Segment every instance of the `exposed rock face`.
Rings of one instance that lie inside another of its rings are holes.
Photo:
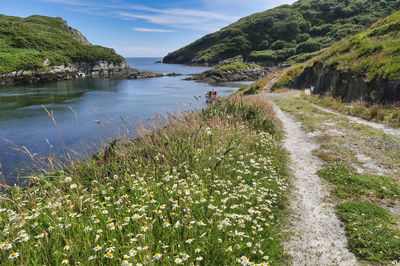
[[[313,93],[322,95],[323,94],[328,93],[335,97],[341,98],[344,102],[350,102],[356,100],[362,100],[375,103],[380,103],[385,104],[400,101],[400,80],[377,79],[370,81],[367,80],[363,74],[344,71],[336,69],[334,66],[327,66],[320,63],[316,63],[311,67],[306,68],[302,74],[287,84],[290,87],[301,89],[309,87],[314,87]]]
[[[67,21],[61,18],[59,18],[63,27],[64,27],[66,31],[70,32],[74,38],[75,39],[81,43],[85,45],[92,45],[81,32],[73,28],[68,25]]]
[[[257,80],[266,76],[274,71],[272,68],[259,68],[261,69],[254,68],[238,71],[229,71],[217,72],[214,70],[209,70],[202,73],[189,78],[186,80],[195,80],[200,82],[215,83],[221,82],[238,81],[252,81]]]
[[[129,66],[125,61],[119,64],[110,63],[106,61],[98,61],[95,65],[85,62],[76,63],[66,66],[65,65],[49,67],[49,70],[37,72],[22,70],[4,74],[0,74],[0,86],[8,86],[39,83],[61,80],[66,80],[89,77],[104,78],[126,78],[129,74]]]

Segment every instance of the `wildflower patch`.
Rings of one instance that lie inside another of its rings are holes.
[[[288,188],[286,170],[286,157],[280,145],[278,134],[268,113],[261,116],[257,108],[235,103],[227,103],[211,107],[206,111],[172,119],[167,127],[146,133],[141,137],[115,147],[107,164],[98,164],[93,158],[75,165],[56,175],[44,175],[39,183],[30,188],[10,188],[7,199],[0,203],[0,225],[2,229],[0,237],[0,260],[5,264],[47,264],[121,265],[146,264],[245,265],[254,264],[265,265],[285,262],[286,257],[281,244],[281,229],[286,203],[285,193]],[[52,186],[41,186],[41,182],[51,182]]]

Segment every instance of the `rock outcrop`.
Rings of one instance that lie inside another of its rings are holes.
[[[173,73],[166,74],[160,73],[156,73],[148,71],[139,71],[137,70],[133,72],[135,73],[131,73],[126,77],[129,79],[144,79],[149,78],[168,77],[173,77],[180,76],[183,74]]]
[[[135,73],[131,73],[128,78],[131,79],[138,79],[151,78],[162,77],[165,75],[161,73],[156,73],[148,71],[139,71]]]
[[[77,63],[66,66],[65,65],[48,67],[48,71],[28,71],[22,70],[4,74],[0,74],[0,86],[10,86],[28,84],[40,83],[52,81],[76,79],[88,77],[103,78],[126,78],[129,74],[129,65],[124,61],[119,64],[110,63],[106,61],[100,61],[95,64],[84,62]],[[43,64],[46,65],[46,60]]]
[[[354,73],[350,71],[345,71],[338,69],[334,66],[325,65],[319,62],[305,69],[302,74],[287,84],[289,87],[301,89],[306,88],[313,88],[313,93],[322,95],[327,93],[335,97],[341,98],[344,102],[349,102],[357,100],[361,100],[373,103],[391,103],[400,101],[400,80],[391,80],[380,78],[369,81],[362,73]]]
[[[275,70],[272,68],[249,68],[249,69],[237,71],[233,70],[229,71],[221,71],[209,70],[197,75],[187,78],[187,80],[195,80],[199,82],[216,83],[220,82],[239,81],[252,81],[260,79],[266,76]]]

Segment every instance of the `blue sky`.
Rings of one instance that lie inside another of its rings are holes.
[[[0,9],[1,14],[25,17],[35,14],[57,17],[62,17],[73,27],[81,31],[91,43],[114,48],[125,57],[147,57],[151,56],[158,57],[164,56],[168,53],[180,48],[205,35],[215,31],[233,22],[242,17],[283,4],[289,4],[295,2],[294,0],[169,0],[100,0],[96,1],[90,0],[13,0],[11,1],[2,1]]]

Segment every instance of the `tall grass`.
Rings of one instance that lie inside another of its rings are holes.
[[[334,98],[330,96],[322,96],[318,97],[314,96],[307,96],[306,99],[316,104],[331,108],[338,111],[365,119],[380,122],[386,123],[392,126],[400,127],[399,104],[398,102],[389,105],[371,105],[370,103],[362,101],[354,101],[350,103],[344,103],[339,99]]]
[[[82,162],[72,164],[63,170],[42,175],[35,178],[36,184],[24,189],[20,187],[8,187],[7,196],[0,201],[0,261],[6,265],[22,264],[29,265],[81,264],[85,265],[180,264],[225,265],[258,263],[263,264],[285,264],[286,260],[281,243],[281,230],[286,202],[285,192],[287,188],[286,171],[286,157],[279,144],[279,132],[271,115],[260,108],[237,102],[221,102],[201,112],[169,117],[168,126],[155,130],[142,129],[138,138],[121,143],[111,142],[103,152]]]

